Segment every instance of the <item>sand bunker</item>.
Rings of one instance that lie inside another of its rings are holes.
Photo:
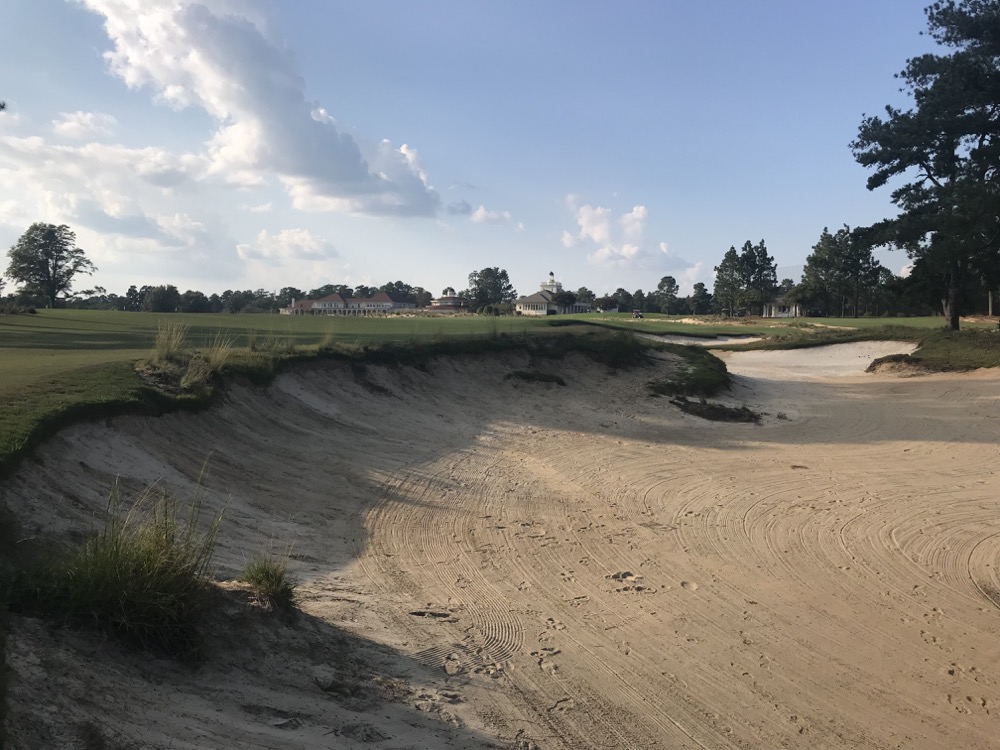
[[[529,365],[524,358],[441,360],[425,370],[319,367],[281,376],[272,389],[233,389],[222,406],[206,414],[124,419],[67,430],[1,490],[6,501],[34,524],[27,532],[64,536],[98,513],[115,474],[132,487],[160,479],[184,493],[211,453],[207,502],[230,507],[220,543],[220,576],[231,576],[262,539],[292,544],[305,615],[291,624],[224,608],[210,635],[210,659],[197,670],[120,650],[87,633],[70,633],[21,619],[11,639],[13,748],[66,746],[88,716],[122,746],[290,748],[835,748],[995,748],[1000,688],[999,375],[992,372],[904,379],[857,375],[873,356],[906,350],[890,345],[725,354],[738,379],[732,397],[769,414],[761,426],[703,422],[645,394],[656,367],[615,374],[580,358],[544,364],[567,379],[567,387],[503,379],[506,372]]]

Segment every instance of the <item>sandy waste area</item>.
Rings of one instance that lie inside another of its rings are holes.
[[[206,459],[205,502],[226,512],[216,558],[216,578],[230,581],[260,549],[290,550],[302,612],[291,619],[248,605],[228,583],[206,630],[203,662],[188,664],[121,648],[93,633],[17,616],[8,645],[11,680],[7,730],[11,748],[641,748],[906,748],[997,748],[1000,737],[1000,375],[994,371],[904,378],[862,373],[872,358],[909,348],[888,342],[791,351],[722,353],[737,381],[727,400],[765,413],[761,425],[706,422],[647,394],[646,383],[677,365],[665,354],[653,365],[615,374],[583,358],[532,362],[521,356],[437,360],[424,369],[317,365],[282,375],[270,389],[232,386],[220,405],[204,413],[115,419],[66,429],[0,487],[0,497],[26,524],[25,533],[73,542],[98,522],[116,476],[131,493],[157,481],[188,498]],[[564,376],[567,386],[504,378],[529,364]]]

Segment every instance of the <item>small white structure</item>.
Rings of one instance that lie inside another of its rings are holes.
[[[515,303],[515,310],[516,314],[532,316],[544,316],[549,315],[591,312],[592,308],[590,303],[578,301],[571,305],[561,306],[554,301],[555,295],[563,292],[563,284],[556,280],[553,272],[550,272],[548,279],[540,284],[540,291],[528,296],[519,298]]]
[[[768,318],[793,318],[804,317],[804,312],[802,304],[788,301],[782,297],[763,304],[763,317]]]

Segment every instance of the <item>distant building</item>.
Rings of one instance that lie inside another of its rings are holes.
[[[436,312],[467,312],[469,308],[467,299],[456,294],[453,288],[449,287],[444,290],[442,296],[431,300],[429,310]]]
[[[788,301],[784,297],[780,297],[763,304],[763,317],[768,318],[791,318],[804,317],[804,310],[802,304],[795,302]]]
[[[359,316],[382,315],[416,309],[416,303],[408,301],[399,295],[383,292],[379,292],[370,298],[356,298],[335,293],[317,300],[293,300],[290,306],[279,310],[280,314],[293,315],[326,315]]]
[[[591,303],[578,301],[571,305],[561,306],[554,301],[555,296],[564,291],[562,283],[556,280],[553,272],[550,272],[548,279],[540,284],[540,291],[528,296],[517,299],[515,303],[515,312],[520,315],[537,316],[591,312],[592,308]]]

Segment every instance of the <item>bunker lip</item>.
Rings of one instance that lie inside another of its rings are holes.
[[[347,365],[317,365],[279,375],[271,387],[236,386],[206,413],[117,418],[62,431],[0,488],[33,534],[71,540],[101,517],[110,483],[119,475],[126,492],[158,480],[187,498],[207,457],[211,460],[202,495],[207,511],[228,505],[218,547],[218,578],[235,578],[249,549],[289,547],[303,602],[301,619],[287,623],[244,605],[230,583],[208,633],[209,657],[198,670],[118,648],[85,631],[66,631],[29,618],[16,620],[10,639],[12,747],[38,748],[74,744],[87,721],[105,733],[109,746],[175,747],[214,744],[258,748],[395,746],[580,748],[895,746],[988,748],[994,743],[999,677],[994,661],[998,580],[995,505],[1000,479],[992,470],[1000,453],[995,417],[1000,373],[988,371],[910,379],[859,374],[872,359],[912,345],[864,342],[821,349],[721,353],[737,381],[727,400],[768,414],[761,425],[705,422],[648,395],[646,383],[676,363],[664,353],[655,365],[614,372],[581,357],[541,363],[520,354],[436,359],[424,369],[369,365],[360,379]],[[567,385],[504,378],[509,371],[547,368]]]

